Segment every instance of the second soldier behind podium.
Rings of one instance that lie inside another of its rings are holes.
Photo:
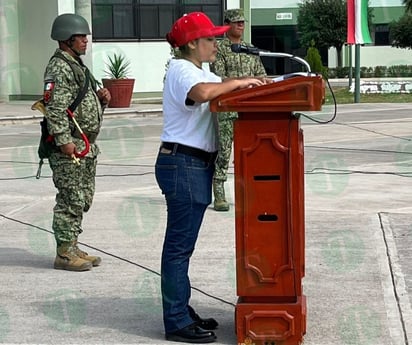
[[[223,79],[235,77],[243,77],[247,76],[258,77],[266,77],[267,74],[259,56],[231,52],[231,45],[235,43],[250,46],[250,45],[243,40],[243,35],[245,27],[245,19],[243,9],[230,9],[225,11],[224,24],[230,26],[223,39],[218,42],[218,51],[215,62],[210,65],[212,71]],[[217,114],[218,122],[218,143],[219,148],[213,182],[214,204],[215,211],[229,211],[229,204],[227,200],[224,185],[227,179],[227,174],[232,150],[233,136],[233,125],[238,116],[237,112],[225,112]]]

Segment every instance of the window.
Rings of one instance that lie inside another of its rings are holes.
[[[375,25],[375,30],[374,34],[375,34],[374,44],[377,46],[381,46],[390,45],[389,38],[389,25],[387,24],[379,24]]]
[[[223,21],[223,6],[224,0],[92,0],[92,19],[93,37],[94,41],[105,40],[150,40],[165,39],[165,35],[170,29],[174,21],[186,13],[197,11],[205,12],[216,25],[222,25]]]

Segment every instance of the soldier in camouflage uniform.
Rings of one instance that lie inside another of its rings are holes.
[[[90,142],[90,149],[86,156],[81,157],[77,165],[73,160],[75,153],[83,151],[86,146],[73,122],[68,116],[66,110],[72,103],[79,93],[85,81],[87,68],[83,63],[80,56],[85,54],[90,31],[87,21],[82,17],[75,14],[63,14],[56,18],[52,27],[51,38],[59,42],[59,47],[48,63],[44,76],[44,90],[43,101],[45,105],[48,128],[49,133],[54,137],[55,147],[49,158],[49,163],[53,173],[53,181],[57,190],[53,221],[52,225],[57,246],[57,253],[54,264],[54,268],[74,271],[84,271],[100,264],[101,258],[89,255],[77,247],[77,239],[82,230],[82,223],[83,213],[88,211],[91,205],[95,189],[96,160],[99,150],[95,142],[102,123],[103,108],[110,100],[110,92],[106,89],[97,90],[96,80],[90,73],[90,82],[84,97],[74,113],[75,118]]]
[[[231,25],[225,36],[218,44],[218,51],[216,60],[211,66],[212,71],[223,78],[251,76],[260,77],[266,77],[266,72],[259,56],[249,55],[242,53],[235,53],[231,51],[231,44],[236,43],[244,45],[248,45],[242,38],[245,20],[243,10],[241,9],[230,9],[225,12],[224,24]],[[224,183],[227,179],[227,172],[232,149],[233,135],[233,124],[237,117],[237,112],[223,112],[218,114],[218,124],[219,150],[216,162],[216,168],[213,181],[214,203],[214,209],[217,211],[229,211],[229,205],[225,196]]]

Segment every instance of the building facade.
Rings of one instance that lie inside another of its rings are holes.
[[[299,56],[304,57],[306,52],[300,48],[297,29],[298,5],[304,1],[290,0],[277,1],[267,0],[251,0],[251,6],[252,40],[255,45],[262,49],[273,51],[285,52]],[[379,65],[387,66],[412,63],[412,50],[392,48],[389,41],[389,23],[400,18],[405,10],[401,0],[369,0],[369,6],[373,11],[372,25],[370,31],[373,44],[361,47],[361,66],[372,67]],[[269,73],[286,73],[290,71],[291,66],[281,61],[266,61],[264,61]],[[337,67],[336,49],[332,49],[321,53],[323,63],[329,67]],[[347,46],[343,51],[343,65],[348,66],[350,60]]]
[[[170,48],[164,37],[175,19],[188,12],[195,11],[205,11],[217,25],[223,22],[223,10],[229,8],[244,7],[247,19],[246,39],[259,48],[271,51],[288,53],[303,57],[305,53],[299,46],[296,27],[299,0],[293,0],[139,0],[0,0],[0,100],[37,99],[42,93],[44,68],[57,46],[57,42],[51,40],[50,31],[53,20],[58,15],[64,13],[76,13],[82,15],[89,21],[93,34],[89,41],[88,51],[84,59],[98,79],[104,78],[105,63],[111,53],[123,53],[131,62],[130,77],[136,78],[134,90],[135,97],[156,97],[161,96],[164,74],[170,54]],[[412,50],[392,48],[389,44],[388,33],[388,23],[399,18],[405,12],[401,0],[370,0],[369,4],[373,9],[374,16],[371,31],[374,45],[362,47],[361,56],[361,66],[412,64]],[[269,74],[282,74],[293,68],[288,61],[265,58],[264,62]],[[329,67],[336,67],[336,53],[333,48],[324,54]],[[344,51],[344,64],[348,63],[348,52]]]

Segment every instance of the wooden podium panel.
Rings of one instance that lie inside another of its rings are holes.
[[[235,182],[237,289],[238,296],[248,297],[253,296],[284,297],[288,301],[302,293],[300,281],[304,274],[304,198],[303,167],[303,135],[297,119],[286,119],[282,120],[245,120],[235,121],[234,140]]]
[[[256,304],[250,303],[238,303],[236,309],[235,317],[236,321],[236,332],[238,340],[238,344],[289,345],[299,344],[306,332],[306,318],[307,314],[306,307],[306,296],[300,296],[295,303],[260,303]]]
[[[234,127],[235,204],[236,256],[237,291],[238,299],[235,313],[238,344],[269,345],[296,345],[300,344],[306,331],[306,298],[303,293],[302,282],[305,272],[304,185],[304,141],[299,118],[294,116],[293,111],[313,111],[320,110],[324,100],[325,93],[324,82],[320,76],[298,76],[279,82],[253,88],[238,90],[221,96],[209,103],[213,112],[236,111],[240,115]]]

